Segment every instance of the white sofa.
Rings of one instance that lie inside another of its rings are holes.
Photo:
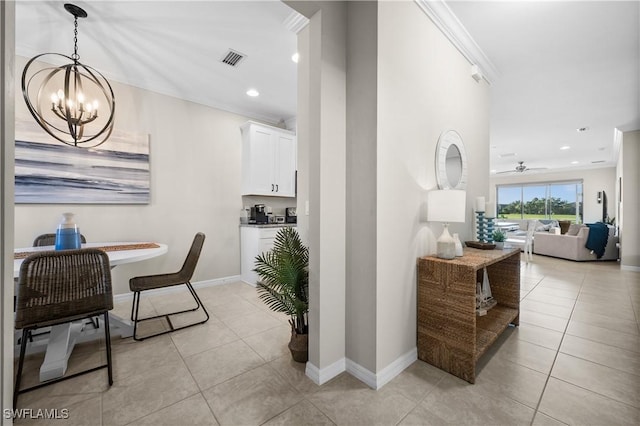
[[[585,226],[570,225],[573,226],[567,234],[559,235],[546,232],[536,232],[534,238],[535,243],[533,249],[534,254],[538,254],[577,261],[608,260],[616,260],[618,257],[618,251],[617,244],[619,240],[615,233],[615,227],[609,227],[609,233],[604,255],[599,260],[594,252],[585,247],[589,232],[589,227]],[[572,231],[577,226],[577,235],[571,235]]]

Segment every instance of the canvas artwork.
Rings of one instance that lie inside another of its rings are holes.
[[[80,204],[149,204],[150,198],[149,139],[147,134],[140,134],[114,131],[106,143],[94,148],[78,148],[65,145],[54,140],[49,136],[32,120],[16,120],[15,165],[15,203]]]

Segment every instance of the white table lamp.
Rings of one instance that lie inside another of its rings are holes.
[[[427,221],[444,222],[444,229],[442,234],[437,241],[437,257],[445,259],[451,259],[455,258],[455,241],[448,231],[448,224],[452,222],[465,222],[466,212],[466,191],[446,189],[448,190],[436,190],[428,192],[428,206]]]

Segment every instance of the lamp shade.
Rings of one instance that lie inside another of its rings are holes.
[[[428,192],[427,199],[428,204],[427,221],[444,222],[465,222],[466,214],[466,191],[460,190],[454,190],[448,189],[446,190],[436,190]]]

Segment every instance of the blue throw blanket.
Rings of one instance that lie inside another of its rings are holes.
[[[589,232],[587,240],[585,247],[590,250],[593,250],[597,256],[598,259],[604,255],[606,246],[608,241],[608,237],[609,231],[608,226],[603,223],[599,222],[592,224],[586,224],[589,228]]]

